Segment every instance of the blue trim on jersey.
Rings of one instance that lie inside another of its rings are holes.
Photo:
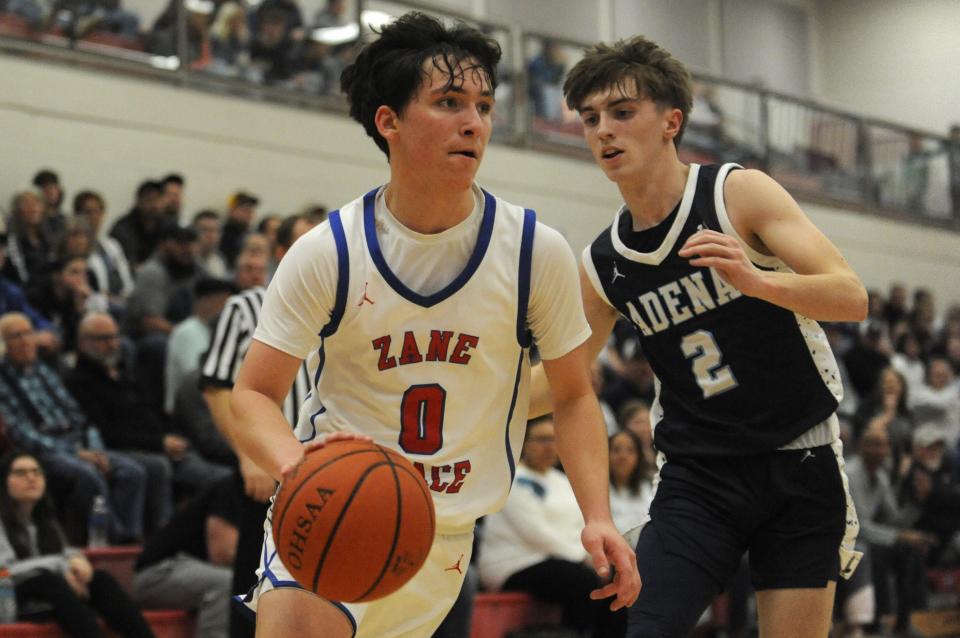
[[[516,470],[516,466],[510,438],[510,428],[519,390],[523,360],[527,353],[526,349],[521,349],[518,360],[518,364],[515,377],[515,382],[505,428],[505,444],[506,452],[510,473],[510,481],[512,485]]]
[[[335,607],[339,609],[348,619],[352,626],[352,636],[355,636],[357,631],[357,624],[356,620],[350,611],[343,603],[336,601],[331,600],[327,602],[329,602]]]
[[[536,220],[536,213],[531,209],[525,209],[519,263],[518,293],[517,339],[520,346],[526,348],[530,346],[532,341],[532,336],[527,324],[527,315],[529,300],[532,264],[532,255],[534,235]]]
[[[384,257],[376,235],[375,218],[375,204],[378,187],[364,196],[364,230],[368,249],[372,259],[381,275],[394,291],[410,301],[424,307],[431,307],[443,301],[454,294],[464,286],[479,266],[489,245],[495,220],[496,204],[495,197],[483,190],[484,210],[476,245],[472,254],[462,272],[449,284],[438,292],[428,296],[421,295],[408,288],[391,270]]]
[[[329,321],[323,328],[319,334],[323,338],[329,337],[336,332],[344,313],[349,282],[349,258],[346,239],[339,210],[328,214],[328,219],[334,238],[338,255],[338,275],[335,302]]]

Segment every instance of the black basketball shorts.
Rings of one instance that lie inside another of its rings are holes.
[[[636,551],[643,585],[639,599],[630,610],[630,636],[685,636],[712,598],[726,586],[737,571],[744,554],[748,553],[752,584],[756,590],[791,588],[822,588],[841,574],[841,543],[851,547],[857,526],[839,461],[831,445],[807,449],[778,451],[763,455],[744,457],[674,457],[662,464],[654,498],[650,508],[651,522],[643,529]]]

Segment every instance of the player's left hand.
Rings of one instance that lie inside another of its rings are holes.
[[[745,295],[754,296],[761,285],[763,274],[748,258],[739,241],[734,237],[711,230],[701,230],[690,236],[677,254],[688,259],[691,266],[698,267],[713,268],[725,282],[733,286]]]
[[[590,599],[597,600],[617,596],[610,606],[612,611],[631,606],[639,595],[642,584],[636,561],[636,554],[620,534],[612,522],[589,522],[582,531],[581,538],[583,545],[589,554],[594,567],[601,579],[609,579],[613,565],[613,579],[602,587],[591,592]]]

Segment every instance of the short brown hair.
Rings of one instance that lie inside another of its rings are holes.
[[[584,100],[595,92],[617,87],[629,96],[635,88],[639,95],[650,99],[662,108],[675,108],[680,110],[683,117],[679,131],[674,139],[675,145],[680,143],[692,105],[692,94],[690,76],[684,65],[663,48],[643,36],[636,36],[627,40],[620,40],[611,45],[600,43],[587,49],[582,59],[571,69],[564,83],[563,90],[568,108],[579,111]],[[628,86],[632,79],[634,87]]]

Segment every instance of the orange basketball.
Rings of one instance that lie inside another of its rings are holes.
[[[435,516],[432,498],[422,476],[409,461],[396,452],[365,440],[334,441],[308,454],[302,464],[281,485],[272,510],[272,528],[278,554],[290,573],[302,587],[328,599],[343,602],[369,601],[383,597],[397,590],[416,574],[426,560],[434,538]]]

